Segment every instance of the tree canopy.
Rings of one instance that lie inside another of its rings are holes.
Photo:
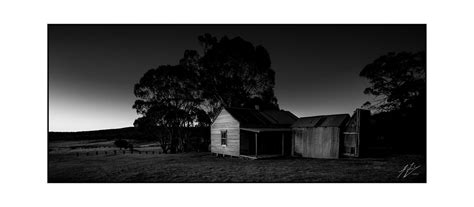
[[[363,92],[377,97],[374,103],[367,102],[364,106],[375,111],[373,118],[375,122],[372,131],[380,137],[384,137],[395,150],[401,152],[407,152],[424,153],[426,149],[426,56],[425,52],[410,53],[408,52],[402,52],[398,53],[392,53],[379,57],[373,62],[364,67],[359,76],[367,78],[371,85]]]
[[[252,108],[256,105],[264,109],[278,109],[277,99],[274,95],[275,73],[271,67],[270,57],[264,46],[255,46],[239,37],[231,39],[225,36],[219,40],[210,34],[206,34],[198,37],[203,50],[202,56],[195,50],[184,50],[184,55],[177,65],[163,65],[148,71],[135,86],[134,93],[137,98],[133,107],[141,117],[136,120],[134,125],[143,129],[151,130],[155,127],[165,127],[169,133],[169,137],[162,137],[161,142],[172,149],[182,147],[186,137],[179,128],[195,126],[208,126],[222,107],[243,107]]]
[[[365,103],[366,106],[370,105],[371,108],[381,112],[397,110],[406,110],[412,108],[419,108],[426,104],[426,56],[425,52],[412,53],[406,52],[402,52],[398,53],[392,53],[379,57],[372,63],[364,67],[360,74],[360,76],[367,78],[371,85],[363,91],[367,94],[373,95],[377,98],[374,103]]]
[[[271,62],[269,54],[263,46],[254,46],[253,44],[238,37],[231,39],[225,36],[219,40],[208,34],[198,37],[198,39],[203,48],[204,54],[200,57],[197,51],[187,50],[180,64],[192,68],[199,71],[203,95],[206,104],[212,117],[222,106],[233,107],[241,107],[252,108],[257,105],[264,109],[278,109],[277,101],[273,90],[275,83],[275,73],[271,66]]]
[[[195,71],[188,70],[187,68],[180,65],[174,66],[165,65],[148,71],[135,86],[134,92],[137,99],[132,107],[142,116],[135,121],[134,125],[140,128],[144,128],[148,130],[156,126],[165,127],[169,132],[169,138],[161,140],[164,149],[168,146],[181,146],[184,140],[177,138],[183,136],[178,129],[182,127],[189,127],[198,124],[208,124],[209,120],[207,118],[206,113],[200,106],[203,101],[200,97],[200,93],[198,81]]]

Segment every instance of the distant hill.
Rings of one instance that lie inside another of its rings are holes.
[[[48,132],[48,140],[52,141],[57,140],[84,140],[105,139],[109,140],[120,139],[152,139],[152,137],[141,132],[137,130],[133,127],[128,127],[124,128],[113,129],[97,130],[92,131],[70,132]]]
[[[127,128],[110,129],[89,131],[73,132],[48,132],[48,141],[65,140],[88,140],[105,139],[110,140],[123,139],[146,140],[152,140],[156,139],[156,135],[148,134],[140,131],[133,127],[125,127]],[[208,138],[210,132],[209,128],[203,127],[193,127],[188,129],[192,131],[192,136],[199,137]]]

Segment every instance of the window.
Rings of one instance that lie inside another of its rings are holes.
[[[225,131],[221,131],[221,145],[227,145],[227,130],[223,130]]]

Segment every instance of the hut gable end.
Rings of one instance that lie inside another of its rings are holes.
[[[240,137],[240,131],[239,129],[240,125],[239,121],[232,116],[225,108],[219,114],[214,121],[211,126],[211,152],[216,153],[230,155],[235,156],[239,156],[240,144],[239,135]],[[225,133],[226,138],[226,142],[223,146],[221,138],[222,137],[222,133]]]

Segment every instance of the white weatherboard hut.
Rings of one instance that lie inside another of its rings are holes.
[[[291,125],[298,119],[295,115],[288,111],[280,110],[275,110],[263,111],[251,109],[237,108],[223,108],[212,124],[211,127],[211,152],[217,155],[223,155],[245,157],[254,159],[278,156],[290,155],[292,146],[291,143]]]

